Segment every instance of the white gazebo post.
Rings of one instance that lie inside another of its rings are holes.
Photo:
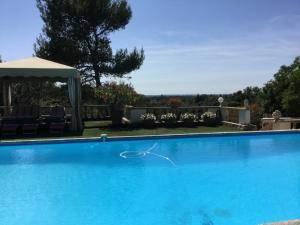
[[[246,99],[244,101],[244,107],[248,109],[249,107],[249,101],[250,100]]]

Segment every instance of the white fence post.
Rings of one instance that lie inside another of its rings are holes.
[[[251,123],[251,119],[250,110],[246,109],[243,109],[239,110],[239,124],[249,124]]]

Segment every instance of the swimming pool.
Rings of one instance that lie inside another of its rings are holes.
[[[0,146],[0,224],[7,225],[78,225],[158,225],[226,225],[248,225],[299,218],[300,214],[300,133],[204,137],[129,140],[105,142],[88,142],[15,145]]]

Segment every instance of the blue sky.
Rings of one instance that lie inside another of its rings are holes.
[[[140,70],[131,74],[131,81],[139,93],[147,94],[185,94],[208,93],[229,93],[251,85],[261,86],[269,80],[281,65],[291,63],[296,56],[300,55],[300,0],[294,0],[157,0],[129,0],[133,11],[133,19],[126,29],[112,34],[112,44],[115,49],[125,47],[131,49],[135,46],[145,48],[146,61]],[[42,23],[35,5],[35,0],[1,0],[0,15],[0,54],[4,60],[11,60],[31,56],[33,52],[33,44],[41,29]]]

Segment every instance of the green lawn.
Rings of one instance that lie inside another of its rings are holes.
[[[208,127],[200,126],[191,128],[185,127],[167,128],[161,127],[152,129],[136,128],[111,128],[111,121],[89,121],[85,123],[85,129],[83,135],[85,137],[92,137],[99,136],[102,134],[107,134],[110,136],[130,136],[147,135],[151,135],[174,134],[196,133],[219,132],[227,132],[238,131],[238,129],[236,128],[225,126],[212,127]]]
[[[151,135],[175,134],[197,133],[220,132],[225,132],[240,131],[236,128],[226,126],[210,127],[200,126],[191,128],[185,127],[168,128],[162,127],[155,128],[151,129],[137,128],[121,127],[123,128],[111,128],[111,121],[89,121],[85,123],[85,128],[82,136],[71,136],[67,134],[64,136],[49,136],[29,137],[31,136],[25,137],[19,137],[21,136],[16,137],[4,138],[1,140],[8,140],[12,141],[16,140],[21,141],[30,139],[31,140],[49,139],[58,138],[58,139],[63,138],[70,138],[99,137],[103,134],[108,134],[108,136],[128,136]]]

